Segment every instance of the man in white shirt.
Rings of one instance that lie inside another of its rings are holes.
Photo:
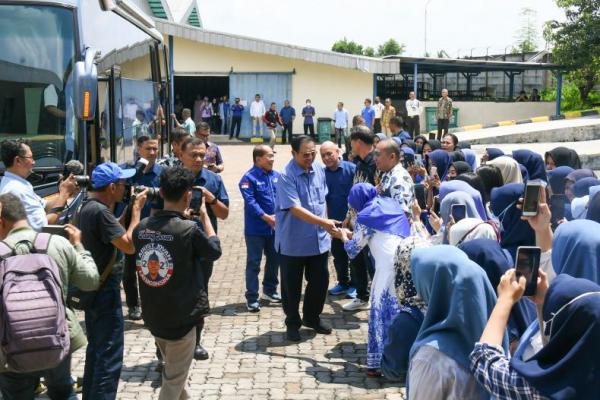
[[[259,137],[262,137],[262,118],[266,112],[265,106],[259,94],[255,94],[255,100],[251,104],[250,108],[250,112],[252,127],[252,137],[256,137],[256,127],[258,124]]]
[[[195,133],[196,129],[195,123],[191,117],[191,110],[188,108],[184,108],[182,111],[182,118],[184,122],[180,124],[176,117],[175,113],[171,114],[172,119],[175,123],[176,127],[185,129],[192,137]]]
[[[374,126],[373,124],[374,133],[380,133],[382,132],[382,128],[381,121],[384,108],[384,106],[381,102],[379,97],[377,95],[374,99],[374,103],[372,107],[375,111]]]
[[[341,147],[342,141],[343,139],[346,146],[347,149],[349,144],[345,143],[347,138],[348,118],[349,120],[348,112],[344,108],[344,102],[338,102],[337,107],[335,111],[333,116],[334,122],[335,135],[338,147],[342,148]]]
[[[407,119],[406,118],[407,129],[409,133],[413,139],[420,134],[420,120],[421,106],[420,101],[416,99],[415,92],[411,91],[409,94],[409,100],[406,101]]]
[[[59,187],[59,193],[56,200],[48,202],[37,195],[32,186],[26,179],[32,172],[35,162],[31,149],[24,141],[6,139],[1,142],[0,147],[1,158],[6,168],[4,176],[0,182],[0,194],[11,193],[19,197],[27,214],[28,222],[32,229],[39,231],[48,224],[55,224],[65,208],[67,201],[76,190],[76,183],[72,176],[63,180]]]

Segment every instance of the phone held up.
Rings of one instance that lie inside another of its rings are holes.
[[[421,184],[415,184],[414,187],[415,198],[417,199],[419,206],[422,210],[425,210],[427,206],[425,185]]]
[[[199,215],[200,213],[200,209],[202,205],[203,197],[203,191],[201,186],[193,186],[192,189],[192,198],[190,202],[190,207],[192,210],[192,215]]]
[[[540,263],[541,251],[540,247],[530,246],[521,246],[517,248],[516,259],[516,263],[515,267],[517,281],[522,275],[526,280],[526,284],[524,296],[530,296],[535,295],[537,287],[537,280]]]
[[[455,204],[451,206],[451,214],[453,218],[455,223],[456,223],[465,218],[466,218],[466,205],[462,204]]]
[[[522,215],[525,216],[534,216],[538,214],[539,208],[540,190],[542,190],[542,185],[538,182],[528,182],[526,186],[525,191],[523,202]]]
[[[62,225],[47,225],[41,228],[43,233],[48,233],[54,235],[58,235],[63,237],[67,239],[69,239],[69,235],[64,226]]]

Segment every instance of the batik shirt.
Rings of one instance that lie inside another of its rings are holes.
[[[410,236],[406,238],[398,245],[394,259],[395,273],[395,285],[396,293],[399,303],[403,306],[409,305],[418,308],[424,315],[426,312],[427,305],[418,295],[412,279],[411,265],[410,264],[412,251],[417,248],[431,247],[431,243],[425,238],[411,228],[413,231]]]
[[[379,187],[379,194],[384,197],[388,197],[397,201],[398,203],[407,214],[412,215],[412,205],[414,198],[413,180],[408,172],[401,164],[397,164],[392,170],[384,173],[381,177],[381,181]]]
[[[452,112],[452,99],[448,97],[447,98],[441,97],[438,102],[437,111],[436,115],[437,119],[450,119]]]
[[[383,109],[382,118],[382,125],[386,127],[387,128],[389,128],[389,123],[390,119],[396,115],[396,111],[394,107],[392,106],[388,106],[390,107],[386,107]]]

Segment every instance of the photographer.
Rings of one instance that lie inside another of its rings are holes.
[[[182,144],[182,162],[184,167],[193,173],[194,178],[194,186],[198,186],[202,187],[202,196],[206,205],[207,213],[215,232],[217,232],[217,218],[225,220],[228,216],[229,212],[229,199],[221,176],[204,168],[204,161],[207,151],[206,143],[201,139],[195,138],[190,141],[187,141]],[[208,353],[200,344],[200,338],[203,327],[203,319],[198,323],[197,340],[194,357],[198,360],[203,360],[208,359]],[[206,267],[206,273],[204,276],[204,284],[207,289],[209,280],[212,274],[213,266],[213,262],[205,259]]]
[[[137,137],[137,151],[139,155],[139,159],[132,167],[136,169],[136,174],[127,182],[134,186],[142,186],[150,188],[158,188],[160,183],[160,175],[162,168],[157,162],[159,143],[157,140],[146,135]],[[139,304],[138,285],[135,269],[135,255],[126,255],[123,273],[123,284],[126,300],[126,304],[129,310],[128,314],[128,318],[135,321],[141,319],[141,309]],[[148,192],[148,197],[143,209],[142,208],[140,219],[144,219],[163,207],[161,196],[152,196]],[[158,194],[154,190],[150,189],[153,193]]]
[[[143,220],[134,231],[133,238],[137,250],[136,265],[140,281],[140,294],[143,306],[143,321],[153,335],[162,355],[164,363],[160,398],[171,399],[189,398],[185,385],[193,356],[196,334],[194,329],[209,311],[208,293],[202,277],[207,273],[207,262],[213,262],[221,256],[221,247],[203,203],[199,209],[198,221],[204,229],[199,230],[197,224],[187,219],[185,215],[190,215],[189,207],[192,196],[193,175],[190,171],[180,167],[173,167],[163,170],[160,176],[160,193],[164,200],[164,209]]]
[[[48,224],[54,224],[62,213],[68,200],[76,189],[76,183],[72,175],[60,182],[57,199],[50,203],[39,197],[35,192],[32,185],[27,179],[32,173],[36,163],[31,149],[26,141],[6,139],[0,143],[1,159],[5,166],[6,170],[0,184],[0,194],[12,193],[18,196],[24,206],[29,224],[34,230],[39,231]]]
[[[7,372],[4,366],[0,366],[0,389],[4,399],[34,399],[34,391],[40,377],[44,377],[50,399],[59,398],[64,399],[76,397],[73,391],[70,368],[71,364],[71,354],[86,344],[86,338],[73,311],[65,306],[65,311],[70,339],[70,352],[60,364],[54,368],[47,370],[29,373]],[[58,268],[63,297],[65,303],[68,285],[74,285],[83,290],[96,290],[99,279],[97,268],[90,254],[81,244],[81,232],[72,225],[65,225],[65,232],[69,235],[69,240],[53,234],[47,244],[47,253],[55,262]],[[0,240],[15,250],[16,254],[26,254],[35,241],[37,234],[28,223],[27,216],[24,206],[16,195],[11,193],[0,194]]]
[[[147,189],[132,196],[131,217],[127,231],[114,215],[115,204],[123,200],[127,185],[126,180],[135,175],[136,169],[122,169],[114,163],[99,164],[92,173],[89,196],[82,206],[78,218],[78,226],[81,230],[84,247],[90,251],[101,275],[107,269],[111,271],[101,285],[92,304],[85,312],[85,324],[89,342],[87,347],[83,386],[83,398],[115,398],[117,391],[122,364],[124,345],[124,328],[120,292],[120,275],[113,270],[117,249],[126,254],[133,254],[135,250],[132,239],[133,230],[140,220],[140,216],[146,200]]]

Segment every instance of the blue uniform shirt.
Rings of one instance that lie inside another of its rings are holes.
[[[204,168],[200,172],[196,177],[194,183],[195,186],[203,186],[217,198],[221,202],[228,207],[229,205],[229,198],[221,177],[217,174]],[[217,219],[212,210],[211,206],[207,204],[206,207],[208,215],[216,234],[217,231]]]
[[[273,236],[274,230],[261,218],[264,214],[271,215],[275,215],[276,189],[276,185],[278,181],[279,173],[275,171],[266,172],[255,166],[246,172],[239,182],[239,186],[244,202],[244,217],[245,227],[244,231],[245,235],[254,236]]]
[[[245,107],[240,104],[233,104],[231,107],[231,112],[233,117],[242,117],[242,115]]]
[[[341,161],[335,171],[325,168],[325,173],[328,192],[326,199],[329,218],[341,221],[345,219],[348,209],[348,196],[351,188],[352,188],[356,167],[353,163],[345,161]]]
[[[328,252],[331,246],[331,238],[324,229],[317,225],[307,223],[293,216],[289,209],[294,206],[302,207],[319,217],[326,218],[326,201],[327,189],[324,168],[314,164],[308,172],[304,171],[295,161],[291,160],[280,175],[277,186],[276,215],[275,250],[284,255],[301,257],[318,255]]]
[[[361,115],[365,121],[365,124],[369,127],[371,127],[374,119],[375,117],[375,112],[374,108],[370,107],[364,107],[361,112]]]
[[[305,106],[302,110],[302,114],[304,117],[304,124],[307,125],[313,124],[313,117],[315,114],[315,109],[312,105],[310,106]]]
[[[288,124],[288,123],[292,122],[292,117],[296,116],[295,110],[293,107],[289,106],[287,107],[283,107],[280,111],[280,116],[284,124]]]

